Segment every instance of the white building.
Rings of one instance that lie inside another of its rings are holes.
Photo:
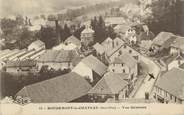
[[[45,49],[45,45],[41,40],[37,40],[33,42],[28,46],[28,50],[32,50],[33,49],[37,51],[38,50]]]

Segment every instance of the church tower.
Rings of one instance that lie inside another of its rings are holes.
[[[92,30],[88,25],[81,33],[81,44],[87,47],[94,43],[94,32],[95,34],[94,30]]]

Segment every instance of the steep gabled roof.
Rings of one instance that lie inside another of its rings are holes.
[[[174,41],[175,37],[173,36],[175,35],[169,32],[160,32],[153,40],[153,44],[160,45],[158,46],[166,45],[164,44],[168,41],[172,41],[170,42]]]
[[[156,86],[166,91],[175,96],[181,98],[179,99],[184,99],[184,70],[178,68],[175,68],[171,69],[171,70],[167,72],[156,81]]]
[[[132,56],[128,55],[130,54],[123,53],[122,55],[116,58],[115,59],[113,63],[118,64],[125,64],[129,67],[131,68],[136,66],[135,65],[138,63]]]
[[[127,76],[127,74],[120,74],[112,73],[108,73],[103,76],[105,77],[102,77],[102,79],[87,93],[92,94],[117,94],[128,85],[128,81],[127,83],[124,79],[124,76]]]
[[[69,37],[65,40],[65,43],[72,43],[77,46],[80,46],[81,44],[80,40],[74,36],[73,35]]]
[[[88,66],[90,68],[94,71],[101,76],[106,72],[107,68],[108,67],[104,64],[102,62],[92,55],[91,55],[87,57],[82,60],[81,62]]]
[[[79,98],[87,94],[87,93],[91,88],[91,86],[84,78],[77,74],[72,72],[73,73],[70,73],[60,76],[44,81],[30,85],[26,86],[22,89],[16,94],[18,96],[29,97],[33,103],[52,103],[65,102],[69,102]]]

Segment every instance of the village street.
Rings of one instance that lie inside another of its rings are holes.
[[[159,75],[160,71],[160,69],[158,65],[154,63],[155,62],[147,57],[141,56],[141,59],[140,60],[146,64],[148,68],[147,72],[148,70],[148,74],[149,73],[154,75],[155,79],[148,80],[151,78],[149,77],[151,76],[147,75],[143,83],[137,91],[133,97],[134,98],[145,98],[145,93],[148,92],[150,94],[156,80]]]

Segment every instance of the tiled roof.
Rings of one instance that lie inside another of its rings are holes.
[[[101,44],[103,45],[111,43],[113,41],[112,38],[109,37],[105,39]]]
[[[7,61],[6,67],[29,67],[36,66],[36,61],[32,60],[23,60],[21,61]]]
[[[41,56],[38,60],[40,62],[54,62],[59,63],[64,62],[68,62],[72,61],[73,58],[77,56],[76,52],[74,51],[60,50],[46,50],[46,52],[42,55]]]
[[[26,86],[16,94],[17,96],[30,97],[32,102],[35,103],[52,103],[65,102],[69,102],[81,97],[82,96],[86,95],[87,93],[91,88],[90,84],[82,77],[81,76],[77,74],[72,72],[73,73],[70,73],[60,76],[44,81],[30,85]]]
[[[137,64],[137,62],[133,57],[128,54],[125,53],[120,56],[116,58],[115,59],[113,63],[118,64],[125,64],[129,67],[131,68],[136,66],[135,65]]]
[[[94,45],[93,44],[93,48],[98,52],[101,54],[103,54],[105,52],[104,48],[101,44],[97,43]]]
[[[31,46],[33,44],[38,46],[42,46],[45,45],[44,42],[41,41],[41,40],[37,40],[33,42],[32,41]]]
[[[168,92],[173,95],[182,99],[184,99],[184,70],[178,68],[175,68],[171,69],[171,70],[167,72],[157,80],[156,85],[158,87],[159,87],[164,90]]]
[[[73,35],[69,37],[65,40],[65,43],[72,43],[77,46],[80,46],[81,44],[80,40],[74,36]]]
[[[95,57],[92,55],[89,56],[85,58],[80,62],[82,62],[94,71],[98,74],[102,76],[106,71],[107,70],[107,66],[100,61]]]
[[[105,77],[102,77],[102,79],[87,93],[94,94],[117,94],[129,84],[124,80],[124,76],[128,76],[125,74],[120,75],[122,74],[120,74],[112,73],[108,73],[103,76]]]
[[[173,40],[176,38],[172,37],[175,35],[174,34],[167,32],[161,32],[154,38],[153,43],[153,44],[160,45],[160,46],[165,45],[165,44],[168,40],[173,39]]]
[[[84,29],[81,33],[81,34],[90,33],[94,33],[94,29],[93,31],[92,29],[88,27]]]

